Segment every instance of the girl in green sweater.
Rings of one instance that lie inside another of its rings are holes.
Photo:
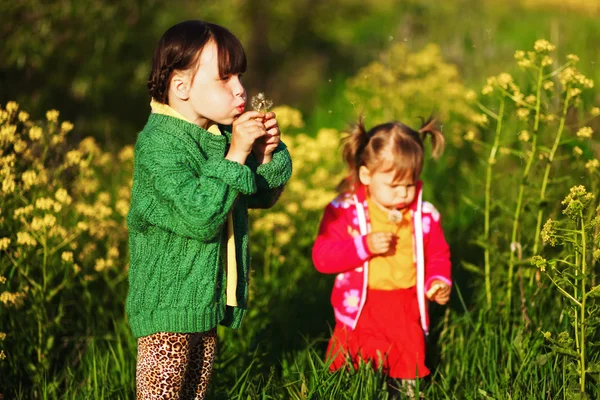
[[[130,253],[129,288],[126,311],[133,334],[139,340],[136,375],[138,399],[205,399],[215,355],[217,323],[238,329],[247,309],[249,270],[248,227],[248,208],[269,208],[275,203],[291,174],[291,160],[280,135],[275,113],[245,112],[246,92],[240,80],[246,68],[245,52],[239,40],[224,27],[201,21],[186,21],[171,27],[163,36],[154,52],[152,69],[148,83],[152,112],[136,143],[131,204],[128,220]]]

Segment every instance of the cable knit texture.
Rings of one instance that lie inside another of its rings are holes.
[[[249,273],[248,226],[248,207],[267,208],[275,203],[291,174],[291,159],[284,144],[280,143],[270,163],[260,166],[250,154],[246,166],[224,159],[231,138],[230,127],[220,126],[223,135],[217,136],[191,123],[166,115],[152,114],[136,142],[131,208],[128,217],[130,255],[129,286],[126,311],[134,337],[140,337],[159,332],[204,332],[220,324],[234,328],[239,327],[247,308]],[[238,307],[226,306],[226,276],[224,267],[226,252],[226,218],[230,210],[233,217],[238,278],[236,294]]]

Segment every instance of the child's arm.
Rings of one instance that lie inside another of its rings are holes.
[[[176,138],[161,136],[159,141],[151,138],[141,143],[136,150],[136,168],[140,170],[139,174],[145,178],[139,182],[141,192],[132,204],[129,221],[131,227],[148,224],[188,237],[193,237],[207,242],[217,237],[235,200],[240,193],[249,195],[256,191],[256,184],[254,174],[247,166],[220,157],[210,158],[202,164],[200,173],[190,165],[190,155],[183,142]]]
[[[269,208],[274,205],[283,191],[284,186],[291,176],[292,170],[292,163],[290,155],[284,143],[280,142],[273,154],[272,159],[269,163],[259,165],[253,154],[249,155],[246,164],[255,174],[255,178],[257,187],[257,191],[255,194],[248,196],[248,206],[251,208]]]
[[[431,219],[429,237],[426,242],[425,253],[425,291],[428,292],[434,283],[440,283],[451,287],[452,283],[451,276],[451,271],[450,250],[448,244],[445,239],[441,223],[441,218],[436,210],[437,222],[432,215]]]
[[[319,272],[326,273],[338,273],[347,271],[360,266],[370,257],[370,255],[366,241],[366,236],[360,235],[352,237],[348,231],[350,224],[344,209],[336,208],[330,203],[326,208],[320,227],[319,233],[312,250],[312,256],[315,267]]]

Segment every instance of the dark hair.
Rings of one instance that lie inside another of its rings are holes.
[[[147,84],[150,96],[155,100],[162,103],[168,103],[169,86],[173,72],[186,70],[192,68],[197,62],[203,48],[210,40],[214,41],[218,49],[218,64],[220,77],[224,78],[230,75],[242,73],[246,71],[246,56],[242,44],[230,31],[223,27],[212,23],[198,20],[189,20],[174,25],[164,33],[154,51],[152,67]]]
[[[417,181],[423,168],[424,154],[424,146],[423,142],[426,136],[431,137],[433,148],[432,154],[435,159],[442,155],[445,142],[442,133],[437,127],[436,120],[432,117],[426,120],[422,120],[422,126],[416,131],[400,122],[391,122],[380,124],[366,131],[362,115],[349,134],[342,139],[342,156],[349,169],[349,175],[341,181],[337,190],[342,193],[354,191],[359,183],[359,168],[364,165],[372,172],[383,167],[396,172],[397,177],[411,176],[413,180]],[[386,158],[391,161],[392,165],[385,162]],[[387,152],[391,157],[386,157]]]

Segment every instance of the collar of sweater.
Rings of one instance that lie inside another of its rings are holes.
[[[164,104],[152,99],[150,105],[153,113],[170,116],[176,118],[180,119],[189,123],[192,124],[194,123],[188,119],[180,113],[173,108],[167,104]],[[220,135],[222,134],[218,124],[212,124],[208,129],[200,128],[215,135]]]

